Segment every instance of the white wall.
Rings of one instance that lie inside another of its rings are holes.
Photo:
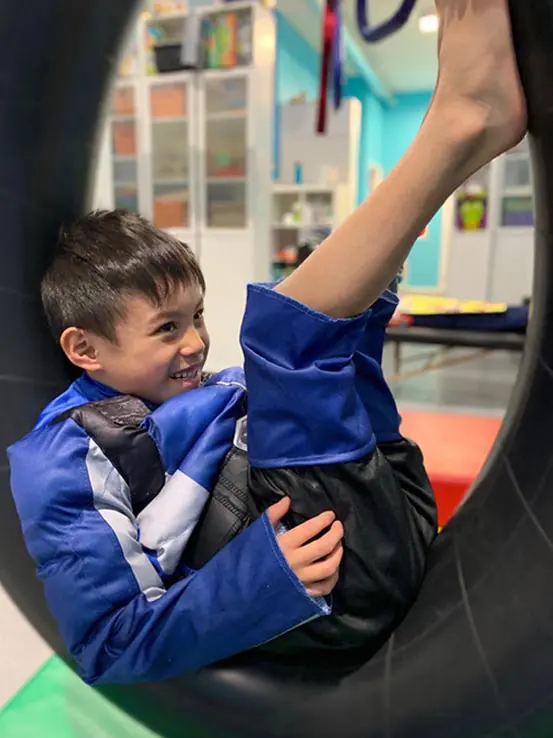
[[[3,588],[0,585],[0,622],[2,626],[0,630],[0,709],[19,691],[52,654],[52,651],[21,614]]]

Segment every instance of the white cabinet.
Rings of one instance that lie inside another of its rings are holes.
[[[275,280],[285,277],[296,268],[299,256],[298,250],[303,244],[310,243],[317,245],[335,228],[344,216],[343,209],[348,207],[344,203],[347,198],[346,186],[330,187],[311,185],[280,185],[273,186],[272,223],[272,276]]]
[[[234,230],[247,228],[250,215],[248,199],[250,165],[249,148],[256,145],[250,138],[248,102],[251,98],[250,77],[248,73],[238,70],[230,72],[213,72],[204,78],[200,90],[199,104],[201,113],[200,147],[201,156],[199,181],[202,185],[201,196],[201,229]]]
[[[314,101],[288,103],[280,107],[279,184],[285,185],[300,184],[308,186],[341,187],[339,222],[353,210],[357,202],[359,167],[359,150],[361,130],[361,102],[355,98],[345,98],[339,110],[329,110],[328,127],[325,135],[316,135],[315,130],[318,103]]]
[[[446,296],[462,299],[484,301],[489,298],[489,269],[491,253],[491,244],[488,232],[469,234],[455,234],[450,243],[447,266],[447,279]]]
[[[518,304],[532,294],[534,258],[533,193],[528,143],[526,138],[521,144],[492,162],[466,182],[453,198],[454,217],[450,233],[447,261],[446,295],[452,297]]]
[[[192,15],[185,12],[155,18],[143,13],[131,39],[135,62],[125,65],[135,73],[115,81],[106,123],[107,136],[103,150],[110,163],[100,162],[96,188],[96,203],[104,207],[124,207],[139,212],[190,245],[198,257],[207,280],[206,310],[212,336],[211,370],[242,362],[238,339],[247,282],[269,280],[271,271],[271,175],[274,115],[275,22],[272,12],[257,2],[238,2],[195,11],[197,29],[210,24],[214,30],[209,42],[200,44],[201,68],[157,73],[151,27],[162,28],[167,50],[174,55],[174,44],[179,31],[186,38],[185,23]],[[235,34],[237,53],[228,44],[229,30]],[[219,18],[225,25],[225,34],[216,27]],[[203,63],[219,68],[204,68]]]
[[[139,88],[135,82],[129,81],[117,83],[112,96],[110,113],[108,119],[110,145],[112,196],[113,194],[113,206],[135,210],[139,209],[141,205],[140,198],[140,170],[139,161],[141,157],[139,120],[140,114]]]
[[[162,75],[147,79],[145,89],[147,113],[144,117],[143,145],[146,186],[144,212],[159,228],[186,231],[192,239],[197,227],[197,199],[193,182],[195,177],[193,155],[196,132],[196,119],[194,115],[195,82],[191,74]]]
[[[111,114],[108,118],[110,137],[112,206],[139,212],[162,228],[169,230],[188,243],[197,253],[199,248],[198,227],[199,220],[195,157],[198,121],[195,113],[198,82],[190,72],[147,76],[139,80],[118,80],[112,94]]]
[[[534,234],[533,229],[507,229],[496,239],[490,263],[490,269],[488,293],[488,299],[493,302],[504,302],[510,304],[519,304],[526,298],[531,297],[533,284],[534,256]]]

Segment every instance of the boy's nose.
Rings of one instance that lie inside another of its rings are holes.
[[[196,329],[192,328],[186,334],[180,349],[181,354],[188,357],[196,355],[201,356],[205,349],[205,344],[200,334]]]

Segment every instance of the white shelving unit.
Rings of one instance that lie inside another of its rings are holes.
[[[449,210],[454,213],[451,227],[447,259],[446,296],[518,304],[532,293],[534,261],[533,191],[528,143],[526,138],[520,145],[496,159],[472,177],[464,186],[463,191],[475,194],[476,201],[468,202],[464,215],[465,224],[459,212],[459,191],[453,198]],[[478,197],[485,197],[485,208],[478,204]],[[484,219],[480,217],[483,212],[487,213]]]
[[[359,175],[359,152],[362,108],[360,101],[355,98],[346,98],[338,111],[331,110],[329,114],[328,127],[324,136],[315,135],[314,124],[317,112],[317,101],[287,103],[280,108],[280,140],[279,183],[288,187],[296,182],[296,168],[301,170],[301,186],[306,186],[313,190],[321,185],[325,188],[336,188],[338,192],[337,213],[336,223],[340,222],[356,207]]]
[[[124,65],[134,73],[116,80],[112,93],[96,187],[97,199],[103,207],[125,207],[136,210],[190,245],[199,259],[207,281],[206,309],[212,334],[211,370],[242,362],[238,338],[244,306],[246,282],[269,280],[271,268],[271,161],[274,115],[274,71],[276,40],[273,13],[258,2],[235,2],[157,17],[143,13],[128,41],[135,57]],[[185,24],[194,16],[198,24],[225,19],[236,32],[236,52],[229,66],[224,50],[200,45],[201,57],[211,65],[220,63],[224,66],[157,73],[153,50],[144,39],[152,39],[152,30],[172,44],[185,36]]]
[[[334,229],[341,219],[341,210],[348,209],[348,195],[346,186],[331,187],[312,185],[286,185],[278,184],[273,186],[272,209],[272,250],[273,278],[277,279],[289,273],[296,267],[298,247],[306,240],[316,238],[317,234],[324,238],[325,233]]]

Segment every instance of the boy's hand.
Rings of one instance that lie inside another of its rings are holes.
[[[311,597],[325,596],[331,593],[338,581],[339,567],[343,554],[342,540],[344,531],[341,523],[335,520],[334,512],[325,512],[278,536],[278,543],[290,567],[305,587]],[[284,498],[267,510],[268,517],[274,528],[290,509],[290,498]],[[328,528],[329,530],[316,540],[312,540]]]

